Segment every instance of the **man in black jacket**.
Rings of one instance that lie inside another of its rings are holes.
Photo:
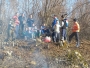
[[[28,20],[27,18],[27,23],[28,27],[32,27],[34,22],[33,17],[32,19],[32,15],[29,15]]]
[[[20,32],[19,30],[20,33],[20,36],[23,36],[24,27],[24,23],[23,23],[25,19],[23,12],[19,17],[20,24],[19,27]]]

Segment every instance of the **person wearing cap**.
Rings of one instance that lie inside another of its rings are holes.
[[[79,47],[79,37],[80,27],[79,22],[78,24],[76,17],[74,20],[73,18],[73,23],[74,21],[72,28],[72,33],[69,37],[69,44],[74,36],[75,36],[76,42],[76,47]]]

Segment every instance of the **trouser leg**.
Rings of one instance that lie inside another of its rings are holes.
[[[79,34],[80,33],[76,32],[75,37],[77,43],[76,45],[78,48],[79,44]]]
[[[66,33],[66,29],[64,29],[64,39],[65,41],[67,36]]]
[[[58,33],[54,32],[54,42],[56,42],[57,38],[57,34]]]
[[[72,39],[75,34],[74,31],[69,37],[69,43],[70,43]]]
[[[16,38],[18,38],[19,34],[19,25],[16,25],[15,30]]]
[[[52,39],[54,43],[54,36],[55,36],[53,31],[52,35]]]
[[[66,29],[62,29],[62,40],[66,40]]]
[[[59,42],[60,40],[60,33],[57,33],[56,42]]]

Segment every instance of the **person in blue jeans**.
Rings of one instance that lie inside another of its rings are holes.
[[[19,37],[19,26],[20,22],[18,18],[19,14],[17,13],[15,13],[15,15],[13,17],[14,22],[15,26],[15,31],[16,39],[20,38]]]
[[[60,27],[61,27],[58,20],[57,20],[56,24],[54,26],[54,33],[55,33],[54,37],[54,41],[55,43],[60,41]]]
[[[61,40],[63,41],[67,40],[67,33],[68,23],[67,18],[66,20],[64,15],[62,15],[61,18],[62,18],[61,29],[61,33],[62,39]]]

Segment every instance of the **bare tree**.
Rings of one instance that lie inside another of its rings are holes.
[[[90,39],[89,35],[90,33],[88,30],[90,30],[90,23],[89,25],[90,21],[90,11],[89,7],[90,5],[90,1],[88,0],[77,0],[77,1],[72,8],[72,11],[68,14],[71,14],[70,18],[77,18],[79,21],[81,28],[81,33],[80,34],[81,38],[85,38],[83,39],[87,38],[85,39]]]
[[[69,0],[21,0],[23,1],[19,0],[7,0],[9,1],[5,0],[0,0],[0,18],[3,22],[6,27],[9,22],[9,19],[13,17],[11,16],[13,16],[15,12],[23,13],[21,12],[25,13],[26,17],[27,18],[29,14],[33,14],[34,20],[35,18],[35,22],[38,26],[38,24],[40,25],[42,23],[46,23],[47,25],[51,25],[53,19],[52,17],[55,13],[58,17],[60,21],[61,17],[61,15],[67,13],[68,13],[68,19],[71,20],[69,19],[77,17],[79,21],[81,28],[81,33],[86,32],[84,33],[90,34],[87,30],[89,29],[90,25],[89,23],[90,21],[89,22],[90,16],[90,11],[89,7],[90,5],[90,1],[88,0],[75,0],[77,1]],[[74,2],[72,5],[69,5],[71,1],[71,3]],[[67,7],[67,6],[72,6],[68,8]],[[6,28],[7,27],[3,28],[6,29]],[[85,34],[81,35],[84,36],[84,35]]]

